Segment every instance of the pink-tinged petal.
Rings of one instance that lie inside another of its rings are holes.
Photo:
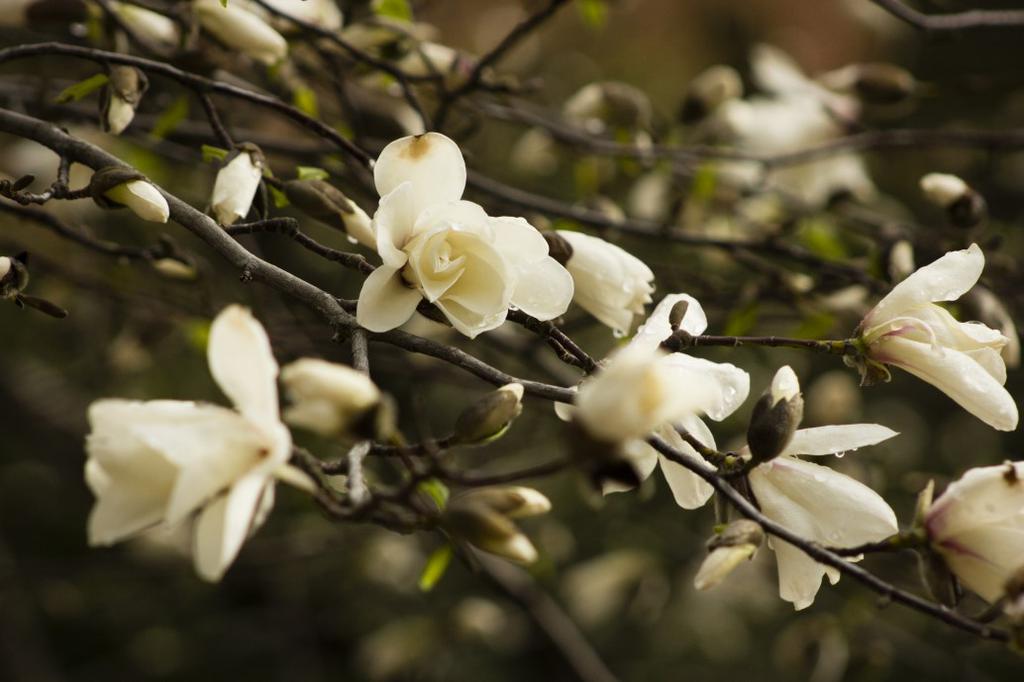
[[[236,305],[226,307],[211,324],[208,349],[208,362],[212,375],[222,390],[241,413],[257,424],[271,425],[279,422],[277,382],[278,366],[273,355],[269,339],[263,327],[246,308]]]
[[[359,325],[372,332],[385,332],[402,325],[411,318],[423,296],[417,289],[406,286],[399,270],[385,265],[377,268],[365,281],[360,293],[357,308],[357,321]]]
[[[406,137],[393,141],[380,154],[374,166],[374,178],[376,189],[382,197],[404,182],[412,183],[412,197],[416,214],[432,204],[461,199],[466,183],[466,166],[461,152],[457,144],[443,134],[430,132],[423,135]]]

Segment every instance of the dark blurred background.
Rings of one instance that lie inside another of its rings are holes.
[[[205,367],[204,330],[209,318],[229,302],[245,302],[267,326],[281,362],[311,353],[346,362],[349,353],[308,313],[263,286],[241,284],[217,257],[174,225],[166,230],[198,260],[198,283],[171,282],[153,269],[92,254],[0,213],[0,253],[33,252],[34,292],[69,308],[70,318],[58,322],[8,304],[0,307],[0,680],[467,680],[570,679],[571,671],[518,605],[457,561],[433,591],[421,593],[416,581],[439,536],[401,536],[371,527],[331,524],[300,494],[281,488],[275,511],[219,585],[204,585],[191,570],[186,533],[154,534],[107,550],[86,547],[85,523],[92,500],[82,478],[86,407],[99,396],[222,400]],[[710,508],[688,513],[677,508],[657,475],[636,492],[595,499],[570,472],[535,483],[555,502],[551,515],[523,523],[543,555],[533,574],[567,609],[612,669],[624,680],[1018,680],[1021,657],[892,604],[845,579],[836,587],[823,586],[813,607],[798,613],[778,598],[773,554],[766,549],[717,589],[697,594],[691,584],[714,518]],[[910,70],[925,86],[913,106],[869,123],[876,126],[1010,128],[1024,124],[1023,43],[1019,31],[926,39],[863,0],[693,0],[624,0],[610,3],[604,21],[586,21],[578,6],[568,7],[504,63],[503,70],[543,80],[532,100],[553,110],[582,85],[597,80],[623,80],[645,90],[655,107],[655,129],[670,129],[687,82],[710,64],[728,63],[746,73],[748,50],[759,41],[781,46],[812,75],[856,61],[892,61]],[[808,399],[808,425],[875,420],[902,432],[898,439],[830,463],[879,490],[908,524],[915,494],[931,476],[941,485],[967,468],[1019,457],[1021,438],[988,429],[930,386],[898,372],[892,383],[859,390],[855,374],[831,357],[744,349],[703,353],[748,368],[756,396],[784,362],[798,370]],[[908,227],[924,261],[976,238],[991,250],[987,284],[1017,313],[1023,291],[1016,282],[1024,161],[1020,154],[915,149],[868,155],[882,212]],[[740,269],[716,254],[608,232],[604,234],[653,266],[660,295],[687,290],[707,304],[713,333],[780,332],[840,338],[856,325],[856,313],[817,313],[776,293],[778,282]],[[405,434],[412,440],[445,433],[461,410],[488,389],[480,381],[425,358],[373,346],[373,377],[398,400]],[[418,19],[437,25],[440,41],[479,55],[538,2],[450,0],[415,2]],[[488,121],[465,141],[470,164],[511,183],[568,200],[582,199],[578,154],[560,149],[557,171],[545,179],[524,176],[506,162],[524,127]],[[199,207],[205,206],[214,169],[144,138],[108,139],[87,122],[66,122]],[[464,465],[510,470],[562,454],[561,426],[546,403],[530,401],[507,437],[487,448],[459,452]],[[961,173],[990,200],[991,221],[970,236],[942,226],[941,216],[918,197],[917,178],[932,169]],[[472,352],[514,374],[548,380],[573,380],[518,327],[484,335]],[[310,259],[293,245],[270,234],[245,242],[262,255],[343,296],[355,296],[359,278]],[[151,243],[154,226],[77,201],[60,212],[107,238],[130,243]],[[24,142],[0,137],[2,171],[52,177],[55,158]],[[831,255],[878,267],[874,234],[826,224]],[[567,327],[594,355],[602,355],[616,343],[608,331],[574,309]],[[902,587],[919,590],[912,556],[869,557],[867,565]],[[54,59],[33,78],[85,78],[92,67]],[[231,121],[279,134],[290,131],[260,112],[231,111]],[[626,167],[602,192],[622,203],[642,169]],[[737,443],[750,405],[714,430],[721,446]],[[0,45],[43,38],[40,34],[3,30]],[[34,72],[23,63],[2,69],[5,84]],[[926,2],[929,11],[965,10],[971,3]],[[1019,371],[1010,371],[1010,393],[1024,389]],[[155,98],[141,110],[156,115],[168,100]],[[323,442],[305,441],[323,456],[338,455]],[[311,224],[310,232],[343,245],[333,233]]]

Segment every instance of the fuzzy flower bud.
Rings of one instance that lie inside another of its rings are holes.
[[[282,36],[258,16],[233,2],[225,6],[218,0],[195,0],[193,7],[201,26],[228,47],[268,66],[272,66],[286,57],[288,52],[288,43]]]
[[[289,201],[300,210],[310,216],[330,226],[347,233],[351,241],[359,243],[372,249],[376,249],[376,241],[370,217],[357,205],[342,192],[326,181],[317,179],[309,180],[292,180],[284,183],[284,192]]]
[[[803,401],[797,376],[789,366],[784,366],[777,371],[769,388],[754,406],[747,433],[748,446],[755,461],[764,462],[774,458],[783,452],[791,440],[803,417]]]
[[[518,383],[511,383],[491,392],[482,399],[462,412],[455,424],[454,432],[456,442],[463,444],[484,443],[501,436],[511,423],[522,412],[523,385]]]
[[[112,66],[109,71],[109,80],[102,93],[101,100],[101,124],[104,130],[115,135],[121,134],[130,124],[134,117],[136,109],[148,87],[148,80],[144,73],[134,67],[124,66]]]
[[[987,205],[983,197],[958,176],[940,173],[931,173],[921,177],[920,186],[928,200],[946,211],[948,219],[954,226],[966,229],[979,224],[987,216]]]
[[[349,367],[313,358],[303,358],[284,367],[281,372],[281,380],[292,404],[284,410],[283,419],[291,425],[307,429],[327,438],[337,436],[352,430],[381,403],[381,392],[367,375]]]
[[[764,540],[764,533],[760,525],[752,521],[744,519],[732,522],[720,533],[711,538],[708,543],[709,553],[702,564],[694,580],[695,588],[699,590],[707,590],[719,584],[737,567],[744,561],[750,559]]]
[[[551,508],[547,498],[535,490],[517,487],[474,490],[453,498],[445,510],[442,525],[449,533],[483,550],[506,558],[519,563],[529,564],[537,560],[537,551],[527,536],[520,531],[512,519],[545,513]]]
[[[217,220],[221,225],[230,226],[248,214],[262,178],[262,171],[264,164],[264,158],[258,147],[249,143],[239,145],[239,151],[221,168],[216,177],[211,200],[211,208]]]
[[[177,22],[161,14],[130,3],[110,0],[109,5],[110,9],[137,37],[148,45],[170,52],[179,46],[181,35]]]
[[[103,208],[127,207],[144,220],[161,223],[166,223],[169,217],[169,207],[167,201],[156,187],[145,180],[145,176],[134,169],[110,166],[96,171],[90,180],[89,191],[94,201]]]

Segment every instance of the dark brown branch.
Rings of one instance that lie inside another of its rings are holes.
[[[872,2],[896,17],[916,28],[928,32],[951,32],[984,29],[998,29],[1019,28],[1024,25],[1024,10],[996,10],[976,9],[957,13],[929,15],[909,7],[899,0],[871,0]]]

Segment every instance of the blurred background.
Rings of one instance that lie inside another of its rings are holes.
[[[457,560],[434,589],[423,593],[416,584],[429,554],[442,542],[438,535],[401,536],[373,527],[331,524],[301,494],[282,488],[275,511],[219,585],[204,585],[192,571],[187,532],[151,534],[111,549],[88,549],[84,526],[92,501],[82,477],[86,406],[101,396],[222,400],[205,366],[205,334],[209,318],[229,302],[249,304],[269,330],[280,362],[311,353],[347,363],[350,351],[303,309],[265,287],[241,284],[233,271],[179,227],[159,228],[82,201],[54,208],[57,215],[113,242],[146,245],[164,231],[193,258],[199,279],[179,282],[151,265],[92,253],[1,211],[0,253],[32,252],[33,293],[57,302],[72,314],[61,322],[6,303],[0,312],[0,680],[459,680],[572,679],[569,668],[521,607]],[[998,680],[1019,678],[1023,659],[998,644],[985,643],[878,598],[849,580],[822,588],[813,607],[798,613],[778,598],[774,557],[766,548],[721,586],[700,594],[691,585],[714,520],[712,509],[683,512],[657,475],[637,491],[597,498],[569,471],[534,483],[555,503],[552,514],[522,523],[542,553],[533,575],[563,605],[614,672],[624,680]],[[504,62],[501,71],[533,84],[525,99],[556,116],[565,100],[588,83],[617,79],[641,89],[651,102],[650,135],[657,141],[687,140],[677,116],[688,82],[710,65],[727,63],[749,77],[748,53],[756,43],[773,43],[813,75],[855,62],[890,61],[911,71],[921,86],[911,103],[868,114],[866,127],[1012,129],[1024,124],[1021,32],[925,37],[863,0],[615,0],[572,3]],[[887,250],[897,234],[913,242],[920,263],[978,240],[990,256],[984,281],[1016,318],[1024,295],[1019,269],[1024,155],[931,148],[870,153],[865,157],[877,190],[866,221],[840,208],[807,210],[781,221],[784,236],[822,256],[885,277]],[[808,407],[805,425],[876,420],[902,433],[897,439],[829,463],[881,492],[908,524],[915,495],[931,477],[941,486],[969,467],[1019,458],[1020,436],[992,431],[931,387],[899,372],[889,384],[860,389],[855,374],[836,359],[783,350],[710,349],[700,354],[750,371],[752,396],[761,392],[778,366],[791,363],[801,378]],[[646,261],[656,272],[657,294],[688,291],[705,303],[712,333],[844,338],[873,299],[832,300],[850,284],[789,262],[747,267],[722,253],[610,230],[601,234]],[[635,215],[678,207],[673,219],[687,229],[740,230],[730,220],[740,198],[702,185],[700,169],[669,175],[664,203],[629,199],[650,166],[591,157],[583,150],[522,141],[529,126],[465,113],[457,122],[470,166],[518,187],[595,207],[598,197]],[[141,108],[137,134],[109,138],[83,112],[49,105],[66,82],[88,77],[96,67],[49,57],[0,67],[3,104],[57,121],[120,156],[199,208],[205,207],[216,168],[201,162],[187,125],[160,140],[145,134],[182,93],[158,81]],[[460,412],[489,389],[481,381],[427,358],[371,347],[373,378],[398,400],[403,430],[410,441],[446,434]],[[483,54],[538,3],[513,0],[413,2],[417,20],[436,27],[435,40],[472,54]],[[456,454],[464,466],[504,472],[564,455],[563,431],[547,402],[527,401],[523,415],[503,440]],[[471,346],[477,356],[518,376],[563,383],[576,379],[523,329],[504,327]],[[988,199],[990,218],[970,232],[951,227],[916,189],[920,175],[935,170],[959,173]],[[359,276],[313,259],[280,236],[245,238],[250,249],[341,296],[355,297]],[[0,136],[0,171],[11,177],[34,172],[42,189],[53,178],[57,157],[28,142]],[[575,307],[566,318],[566,329],[598,358],[619,341]],[[296,138],[294,130],[266,113],[229,107],[229,122],[279,140]],[[902,587],[920,591],[913,556],[871,556],[865,564]],[[713,431],[723,448],[740,444],[750,404]],[[0,27],[0,46],[80,35]],[[343,249],[338,234],[310,221],[303,229]],[[415,331],[455,342],[447,330],[422,320]],[[972,3],[920,2],[927,11],[959,11]],[[477,193],[492,213],[522,211]],[[341,455],[330,443],[305,440],[322,457]],[[1011,371],[1007,388],[1016,396],[1024,387],[1019,371]],[[374,196],[352,186],[352,196],[369,211]],[[271,164],[288,175],[294,162],[271,153]],[[318,164],[345,177],[337,159],[320,158]],[[797,273],[812,279],[811,289],[792,283]],[[973,614],[985,606],[969,599],[962,608]],[[365,3],[341,3],[355,17]],[[89,176],[76,168],[72,187]],[[385,481],[393,472],[374,464]]]

